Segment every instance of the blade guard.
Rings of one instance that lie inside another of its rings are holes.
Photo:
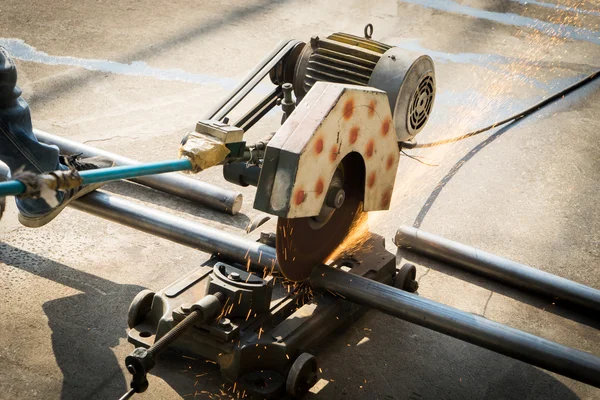
[[[385,210],[389,208],[399,159],[399,153],[394,126],[386,92],[374,88],[351,85],[317,82],[268,144],[258,185],[254,208],[284,218],[312,217],[319,214],[336,167],[351,152],[359,153],[364,163],[364,211]]]

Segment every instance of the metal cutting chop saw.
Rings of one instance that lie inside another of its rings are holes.
[[[225,180],[244,186],[257,186],[253,207],[270,215],[254,220],[245,239],[206,228],[194,228],[185,220],[168,231],[181,237],[184,244],[192,242],[182,233],[199,236],[201,248],[214,254],[196,270],[158,292],[144,290],[133,300],[128,314],[129,341],[137,347],[124,361],[132,376],[131,390],[124,398],[148,389],[147,373],[154,367],[157,355],[170,346],[217,363],[225,380],[233,384],[239,395],[260,398],[302,397],[316,381],[318,369],[312,349],[336,328],[358,315],[366,306],[593,385],[600,386],[600,360],[596,357],[417,296],[414,265],[396,266],[396,256],[385,249],[383,237],[365,231],[359,245],[335,251],[364,218],[364,213],[390,208],[401,147],[410,147],[428,120],[435,98],[435,75],[433,61],[427,56],[410,56],[399,49],[371,39],[372,27],[367,25],[364,38],[338,32],[326,38],[313,37],[308,43],[294,40],[281,42],[227,97],[197,123],[195,130],[183,140],[183,145],[198,135],[226,144],[229,154],[222,167]],[[552,294],[600,310],[600,292],[551,275],[541,277],[521,266],[510,265],[511,274],[518,270],[536,287],[558,288]],[[244,134],[277,105],[283,110],[282,126],[273,134],[255,143],[244,142]],[[232,111],[267,75],[274,89],[233,123],[228,119]],[[427,254],[454,254],[457,246],[430,242]],[[395,242],[400,247],[407,236],[415,249],[422,241],[415,232],[399,233]],[[469,265],[491,261],[477,252]],[[553,281],[551,285],[538,285],[541,280]],[[163,224],[156,233],[165,236]]]
[[[428,121],[435,95],[435,77],[433,61],[427,56],[413,58],[394,47],[369,39],[373,27],[367,26],[364,38],[338,32],[324,39],[314,37],[308,42],[285,41],[248,76],[232,94],[197,124],[195,132],[220,138],[239,157],[226,163],[223,169],[226,180],[245,186],[252,184],[257,186],[254,208],[277,217],[250,233],[250,237],[276,251],[270,265],[258,265],[249,259],[236,260],[216,254],[197,271],[159,292],[144,291],[135,298],[129,312],[129,340],[139,348],[125,362],[134,376],[132,387],[139,391],[145,390],[145,375],[154,363],[153,349],[162,339],[185,351],[201,355],[218,363],[225,379],[236,384],[240,391],[260,397],[277,397],[287,390],[288,394],[299,397],[311,387],[316,373],[316,360],[306,351],[360,309],[348,302],[329,296],[315,296],[305,282],[316,267],[326,262],[364,212],[389,209],[402,144],[412,140]],[[395,256],[385,250],[382,238],[373,235],[366,239],[365,251],[352,253],[345,261],[346,268],[392,285],[396,272]],[[284,114],[282,128],[266,139],[253,144],[243,142],[243,134],[276,105],[281,105]],[[238,121],[230,125],[227,115],[267,73],[276,88]],[[183,322],[195,309],[202,317],[183,333]],[[263,264],[269,259],[269,250],[265,250]]]
[[[221,164],[225,180],[244,186],[257,186],[253,207],[265,213],[250,223],[244,238],[96,191],[70,203],[76,208],[212,254],[200,267],[160,291],[143,290],[133,299],[128,313],[129,341],[137,347],[124,361],[132,376],[131,387],[122,400],[148,389],[147,376],[164,350],[173,347],[216,363],[238,397],[269,398],[302,397],[317,380],[315,349],[334,330],[370,308],[600,388],[600,358],[416,295],[415,266],[407,262],[398,269],[395,255],[386,250],[383,237],[368,231],[366,213],[390,208],[401,149],[415,147],[415,137],[428,121],[435,97],[435,75],[432,61],[427,55],[415,56],[371,39],[372,26],[365,27],[365,38],[341,33],[304,42],[295,40],[283,41],[230,94],[196,124],[195,129],[182,140],[179,159],[144,164],[41,132],[34,132],[40,141],[58,145],[63,153],[111,156],[118,166],[87,171],[18,172],[7,182],[0,182],[0,217],[5,195],[54,198],[56,191],[127,178],[235,215],[241,206],[241,194],[178,175],[159,175],[173,171],[199,171]],[[586,324],[600,328],[600,290],[409,227],[399,227],[394,240],[401,256],[414,252],[542,296],[547,308],[568,304]],[[246,134],[276,106],[283,112],[281,127],[260,141],[245,141]],[[273,84],[270,92],[231,123],[242,102],[266,78]],[[595,73],[530,108],[540,107],[600,76]],[[456,141],[490,129],[496,125],[453,139],[418,145],[422,148]],[[503,122],[523,118],[524,112]]]

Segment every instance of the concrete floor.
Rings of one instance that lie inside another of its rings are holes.
[[[365,23],[375,24],[375,38],[415,53],[430,54],[436,63],[438,90],[432,118],[419,140],[424,141],[463,134],[521,109],[600,68],[600,3],[564,0],[543,2],[496,0],[464,0],[350,1],[340,5],[325,1],[198,2],[177,0],[167,3],[149,1],[5,1],[0,2],[0,41],[18,58],[19,82],[31,106],[35,127],[144,161],[174,157],[181,136],[194,126],[195,121],[282,38],[307,39],[339,30],[361,35]],[[600,82],[596,81],[561,101],[511,126],[450,146],[412,152],[439,166],[430,167],[402,157],[391,211],[371,215],[372,230],[390,239],[401,224],[409,224],[600,289],[600,208],[597,201],[600,190]],[[126,312],[132,297],[143,288],[160,289],[201,264],[205,254],[68,208],[49,226],[34,230],[19,226],[12,203],[0,225],[0,312],[0,398],[116,399],[126,390],[128,377],[122,362],[132,348],[126,341]],[[324,379],[313,399],[600,399],[600,390],[372,311],[346,330],[335,334],[317,352]],[[595,323],[555,309],[550,303],[413,256],[419,266],[420,295],[600,356],[600,334]],[[210,363],[168,355],[150,377],[150,389],[139,399],[221,398],[219,373]],[[153,207],[238,234],[257,212],[252,209],[253,189],[241,189],[246,198],[240,215],[232,218],[126,182],[105,186],[106,191],[142,201]],[[278,115],[272,114],[253,132],[256,137],[277,128]],[[219,169],[202,173],[196,178],[241,190],[221,181]]]

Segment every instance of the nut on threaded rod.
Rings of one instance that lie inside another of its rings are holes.
[[[291,83],[285,83],[282,85],[283,97],[281,103],[281,107],[284,114],[282,121],[282,124],[285,120],[294,111],[295,107],[295,103],[292,95],[293,87]]]
[[[147,350],[150,355],[153,356],[161,352],[180,336],[184,331],[196,323],[206,322],[216,317],[220,312],[225,300],[225,296],[222,293],[218,292],[213,295],[208,295],[195,304],[191,308],[192,310],[190,314],[157,341],[149,348]]]
[[[284,100],[282,100],[286,103],[293,103],[292,92],[292,84],[290,83],[284,83],[282,86],[284,98]]]
[[[145,391],[148,386],[147,373],[155,366],[155,357],[163,351],[185,332],[189,328],[195,324],[209,321],[215,318],[221,311],[226,298],[224,294],[217,292],[217,293],[205,296],[198,302],[191,306],[191,312],[184,319],[147,349],[139,347],[134,350],[130,355],[126,357],[125,364],[128,370],[132,374],[131,389],[136,393],[140,393]]]

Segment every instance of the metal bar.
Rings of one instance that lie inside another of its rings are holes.
[[[191,201],[235,216],[242,206],[242,193],[236,192],[222,188],[179,174],[168,174],[154,176],[148,176],[132,179],[132,181]],[[58,146],[64,154],[81,154],[85,157],[102,156],[115,160],[116,165],[136,165],[140,162],[112,153],[79,143],[35,129],[34,133],[40,142]]]
[[[100,183],[117,180],[134,178],[138,177],[192,169],[192,165],[189,159],[183,157],[182,159],[140,164],[131,166],[121,166],[84,171],[79,172],[84,185],[96,183]]]
[[[341,296],[350,301],[376,309],[387,314],[448,335],[507,356],[600,388],[600,358],[588,353],[570,348],[490,320],[418,296],[372,280],[324,265],[316,268],[309,279],[313,289],[325,290]]]
[[[397,246],[418,253],[423,254],[434,259],[460,267],[483,276],[494,279],[503,283],[569,302],[595,311],[600,313],[600,291],[595,289],[572,281],[477,249],[409,226],[402,226],[396,233],[395,242]]]
[[[213,228],[134,203],[124,199],[101,192],[96,191],[70,203],[75,208],[100,217],[127,226],[212,254],[218,254],[244,264],[249,260],[253,264],[270,268],[276,265],[276,256],[275,249],[269,246],[242,238],[236,235]]]
[[[282,96],[283,92],[281,86],[277,86],[273,91],[266,96],[262,101],[249,111],[237,121],[233,124],[242,129],[246,132],[257,122],[261,119],[271,110],[277,105],[277,100]]]
[[[182,159],[135,165],[126,165],[114,167],[82,171],[78,173],[81,180],[78,181],[78,185],[87,185],[137,177],[193,169],[192,165],[189,159],[184,158]],[[0,196],[17,196],[27,192],[27,186],[17,179],[9,182],[0,182]],[[58,190],[63,190],[63,187],[59,187]]]
[[[21,194],[26,191],[26,186],[21,182],[17,180],[11,180],[13,181],[0,182],[0,197],[11,196],[16,196]]]
[[[260,61],[232,91],[229,95],[220,101],[206,114],[204,119],[221,119],[246,96],[248,92],[258,84],[262,79],[291,48],[300,41],[295,40],[284,40],[279,42],[272,52]],[[278,57],[283,50],[283,55]]]
[[[129,399],[136,393],[134,389],[130,389],[118,400],[127,400]]]

